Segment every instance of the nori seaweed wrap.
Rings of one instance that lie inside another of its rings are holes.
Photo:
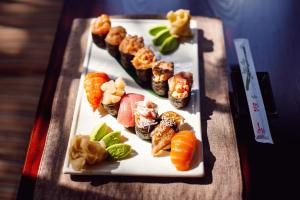
[[[98,47],[105,48],[105,38],[109,31],[111,27],[111,24],[109,16],[105,14],[102,14],[102,15],[92,20],[91,24],[92,28],[91,26],[92,37],[94,42]]]
[[[174,64],[171,62],[162,61],[158,61],[153,65],[152,72],[152,79],[151,83],[153,91],[157,94],[161,96],[167,96],[168,92],[168,80],[172,75],[173,77],[174,69]]]
[[[142,139],[146,140],[150,140],[151,138],[150,134],[157,124],[158,123],[158,119],[157,106],[155,103],[145,100],[147,101],[140,101],[136,103],[135,116],[135,131],[138,136]]]
[[[112,27],[107,35],[105,39],[106,46],[108,51],[113,57],[117,58],[121,57],[120,56],[119,46],[122,41],[126,36],[126,29],[121,26],[115,26],[117,27]]]
[[[129,70],[127,69],[133,68],[131,61],[134,57],[138,50],[144,47],[144,41],[142,37],[127,35],[122,41],[119,46],[119,49],[121,57],[120,60],[122,65],[124,69]]]
[[[193,83],[193,77],[192,73],[188,72],[179,72],[169,79],[168,82],[169,88],[168,97],[172,105],[177,108],[181,108],[185,107],[188,103],[190,99],[191,92],[191,88]]]
[[[150,86],[150,84],[152,73],[152,66],[153,64],[156,60],[156,58],[154,54],[149,48],[145,47],[144,47],[140,49],[139,49],[135,55],[132,61],[131,61],[136,71],[137,79],[140,84],[145,87]]]

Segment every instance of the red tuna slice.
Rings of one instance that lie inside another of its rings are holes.
[[[135,123],[134,119],[134,115],[135,103],[139,101],[143,101],[144,100],[144,96],[140,94],[131,93],[123,96],[121,100],[117,119],[119,123],[126,127],[134,127]]]

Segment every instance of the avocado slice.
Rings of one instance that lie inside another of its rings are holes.
[[[166,39],[165,39],[163,43],[160,47],[159,51],[163,54],[167,54],[171,53],[177,49],[179,45],[179,42],[177,38],[173,36],[170,36]]]
[[[106,148],[107,148],[112,145],[117,144],[121,142],[121,131],[116,131],[112,132],[104,136],[101,141],[103,141],[105,144]]]
[[[156,36],[157,33],[165,29],[167,29],[167,26],[165,25],[155,25],[157,26],[153,26],[153,27],[149,29],[149,34],[153,36]]]
[[[111,132],[112,132],[112,129],[104,122],[102,122],[93,129],[91,134],[90,135],[90,140],[95,141],[99,141],[106,135]]]
[[[128,156],[131,152],[131,146],[127,144],[115,144],[111,146],[110,146],[106,149],[111,158],[116,159],[114,160],[119,160],[124,158]]]
[[[158,46],[162,44],[163,44],[164,41],[170,36],[171,36],[170,31],[168,29],[164,29],[164,30],[159,31],[152,41],[154,45]]]

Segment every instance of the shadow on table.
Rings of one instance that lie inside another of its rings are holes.
[[[198,50],[199,60],[199,73],[200,91],[201,113],[201,126],[202,136],[203,154],[204,160],[205,176],[202,178],[185,178],[155,177],[139,177],[117,176],[101,176],[89,175],[85,176],[77,175],[71,175],[71,180],[81,182],[91,182],[91,185],[97,186],[111,182],[132,182],[155,183],[162,183],[181,182],[189,184],[210,184],[213,180],[213,176],[212,172],[216,159],[211,151],[207,135],[207,121],[211,119],[210,117],[213,113],[216,107],[216,100],[210,98],[206,96],[205,85],[204,61],[203,56],[203,52],[209,52],[213,51],[213,42],[204,38],[203,31],[198,29],[198,36],[199,46]]]

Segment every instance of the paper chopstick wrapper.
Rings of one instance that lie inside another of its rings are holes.
[[[253,60],[248,40],[246,39],[234,39],[234,42],[238,58],[244,86],[248,104],[249,109],[253,128],[255,136],[255,141],[263,143],[268,143],[273,144],[273,142],[268,123],[265,108],[262,97],[259,85],[257,78]]]

